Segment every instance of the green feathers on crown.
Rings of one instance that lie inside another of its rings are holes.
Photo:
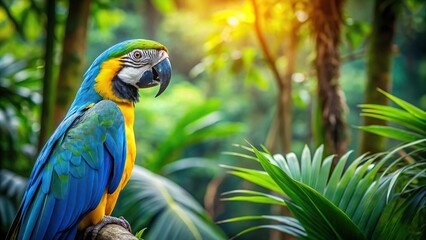
[[[113,58],[121,56],[135,49],[154,49],[163,50],[167,51],[167,48],[161,44],[157,42],[151,40],[139,39],[133,39],[135,40],[131,40],[125,41],[115,45],[106,51],[107,53],[108,51],[108,57],[106,58]]]

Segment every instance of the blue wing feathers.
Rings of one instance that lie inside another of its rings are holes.
[[[70,174],[75,178],[81,178],[86,175],[87,164],[79,164],[81,161],[81,157],[79,156],[72,156],[71,160],[70,161],[72,165],[70,168]],[[74,164],[74,162],[78,162],[78,164]],[[79,160],[76,160],[77,159]]]
[[[52,177],[52,165],[49,163],[47,163],[45,167],[46,169],[42,174],[42,181],[41,179],[42,185],[42,189],[43,193],[48,193],[50,190],[50,185]]]
[[[69,162],[70,158],[65,158],[66,156],[59,154],[56,160],[54,167],[55,172],[59,175],[68,175],[70,167],[69,165],[71,163]]]
[[[113,168],[110,174],[110,178],[112,179],[109,184],[108,189],[107,189],[109,194],[113,193],[117,188],[121,179],[121,176],[122,174],[118,177],[113,174],[117,171],[114,169]],[[113,157],[107,150],[105,154],[105,159],[113,159]],[[114,167],[113,165],[112,167]]]
[[[39,216],[35,214],[33,214],[28,217],[30,218],[25,218],[24,224],[25,228],[23,234],[23,238],[21,239],[30,239],[30,236],[32,236],[37,219]],[[43,203],[44,195],[37,195],[35,199],[34,200],[34,204],[31,205],[30,211],[33,212],[40,212],[41,208]]]
[[[48,140],[42,149],[32,172],[29,181],[29,185],[32,185],[34,181],[39,178],[33,176],[39,176],[40,171],[48,159],[58,140],[63,137],[65,133],[70,127],[78,117],[80,117],[83,110],[86,106],[81,106],[81,107],[72,111],[68,112],[66,117],[59,125],[52,135]]]
[[[126,151],[119,151],[119,148],[123,148],[126,149],[125,141],[124,141],[118,137],[116,138],[115,138],[109,134],[106,138],[105,145],[107,150],[107,154],[108,154],[114,159],[119,159],[126,158]],[[110,184],[108,191],[110,193],[114,192],[115,190],[118,186],[120,182],[123,170],[119,166],[115,165],[112,174],[112,179],[113,179]],[[121,126],[119,130],[120,131],[124,131]]]
[[[50,218],[52,214],[54,209],[55,199],[46,195],[45,196],[43,199],[43,205],[40,216],[35,216],[41,219],[45,219]],[[34,236],[43,236],[46,234],[47,228],[42,226],[44,223],[40,221],[38,221],[36,226]]]
[[[70,181],[69,176],[68,174],[64,174],[60,175],[58,172],[54,171],[53,172],[53,173],[51,185],[52,186],[51,191],[56,199],[63,199],[67,197],[68,197],[69,190],[68,192],[69,179]]]
[[[15,221],[19,221],[19,238],[28,239],[74,239],[78,224],[89,212],[96,208],[105,190],[111,193],[115,191],[121,179],[126,159],[126,141],[124,127],[124,120],[120,110],[113,102],[105,100],[97,103],[85,112],[82,108],[67,116],[46,144],[39,156],[30,178],[29,185],[23,199],[20,211]]]

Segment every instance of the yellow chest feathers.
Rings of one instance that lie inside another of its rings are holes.
[[[127,143],[127,154],[124,172],[123,174],[123,178],[120,184],[121,185],[123,185],[119,187],[124,187],[130,177],[133,168],[136,155],[136,148],[133,125],[134,127],[134,107],[133,103],[117,103],[117,104],[121,111],[124,117],[125,125],[125,131]]]

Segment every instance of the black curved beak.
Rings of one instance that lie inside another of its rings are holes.
[[[157,97],[163,93],[168,86],[170,82],[172,69],[171,64],[168,58],[165,58],[160,62],[153,66],[152,70],[147,70],[139,80],[137,84],[138,88],[147,88],[155,86],[160,85],[160,88],[158,92],[155,97]]]

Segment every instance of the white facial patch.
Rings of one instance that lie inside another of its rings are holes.
[[[152,66],[148,65],[138,68],[128,67],[124,67],[118,74],[118,76],[122,81],[134,86],[137,87],[136,83],[137,83],[142,76],[145,71],[150,70],[151,70]]]
[[[147,61],[147,64],[143,66],[139,67],[134,66],[126,66],[122,68],[118,74],[118,76],[121,80],[122,81],[126,83],[134,86],[137,87],[137,83],[143,75],[147,70],[151,70],[153,66],[154,66],[163,60],[169,57],[167,52],[163,50],[159,50],[161,51],[156,52],[154,59],[149,57],[148,58],[147,60],[145,57],[145,61]]]

